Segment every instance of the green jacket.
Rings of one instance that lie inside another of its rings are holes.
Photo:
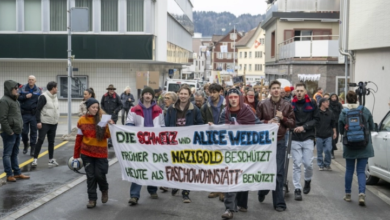
[[[369,136],[369,142],[366,148],[359,150],[354,150],[349,148],[344,145],[343,146],[343,158],[348,159],[354,159],[367,158],[374,157],[374,151],[371,138],[371,133]],[[363,117],[364,117],[366,121],[366,125],[365,126],[371,131],[375,130],[374,129],[374,125],[373,118],[371,113],[368,109],[364,107],[363,112]],[[341,135],[345,135],[344,134],[345,128],[344,130],[345,124],[346,112],[342,111],[339,118],[339,131]],[[358,107],[360,105],[356,104],[347,104],[342,106],[345,108],[353,109]]]
[[[1,132],[4,132],[9,135],[13,133],[18,134],[22,134],[23,122],[19,103],[17,100],[17,96],[12,96],[12,89],[20,84],[16,82],[11,80],[4,81],[4,96],[0,100],[0,116]]]

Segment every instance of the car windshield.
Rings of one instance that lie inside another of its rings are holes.
[[[168,92],[169,91],[177,92],[180,88],[182,84],[169,84],[168,88]],[[191,88],[195,87],[195,85],[191,84],[186,84]]]

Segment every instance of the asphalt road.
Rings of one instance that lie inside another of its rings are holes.
[[[122,181],[119,164],[115,164],[109,168],[108,180],[110,187],[108,204],[103,204],[98,200],[97,207],[91,210],[87,209],[86,205],[88,201],[87,196],[86,183],[83,182],[67,192],[20,218],[28,220],[35,219],[103,219],[149,219],[168,220],[191,219],[219,219],[224,210],[224,204],[217,199],[207,199],[208,192],[191,192],[192,204],[183,204],[179,194],[173,198],[170,193],[159,193],[159,199],[155,200],[150,199],[144,186],[142,190],[139,205],[132,207],[128,206],[129,192],[130,183]],[[366,200],[367,206],[363,207],[359,206],[357,201],[358,197],[357,183],[353,181],[352,202],[348,203],[343,200],[344,192],[344,172],[337,166],[333,166],[333,171],[318,171],[318,167],[314,165],[315,169],[312,184],[312,190],[309,195],[304,195],[303,201],[299,202],[294,200],[292,191],[286,199],[287,211],[279,213],[273,210],[270,194],[263,203],[257,202],[257,192],[249,192],[248,213],[234,213],[234,219],[243,219],[247,220],[256,219],[351,219],[357,220],[376,219],[389,219],[390,213],[389,205],[368,190]],[[63,175],[74,177],[73,173],[64,171]],[[51,179],[50,185],[58,182]],[[60,172],[62,168],[54,168]],[[291,168],[290,170],[290,181],[291,179]]]

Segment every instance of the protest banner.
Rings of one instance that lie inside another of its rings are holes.
[[[276,187],[276,147],[278,126],[274,124],[262,124],[258,125],[205,125],[182,127],[163,127],[159,128],[126,126],[120,125],[109,125],[114,149],[122,171],[122,179],[142,185],[149,185],[200,191],[227,192],[263,190],[267,189],[272,190]]]

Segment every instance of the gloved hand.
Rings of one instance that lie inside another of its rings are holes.
[[[78,169],[80,167],[80,163],[79,160],[75,159],[74,159],[72,163],[72,167],[76,169]]]

